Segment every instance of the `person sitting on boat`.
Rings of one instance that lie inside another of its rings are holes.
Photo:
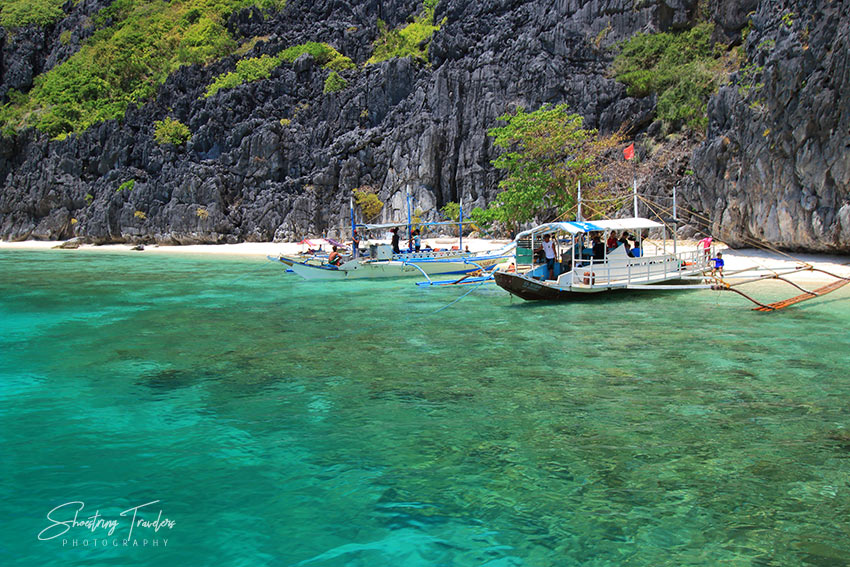
[[[718,252],[716,257],[711,260],[712,262],[711,276],[719,275],[719,277],[723,277],[724,260],[722,258],[722,253]]]
[[[555,242],[551,239],[549,234],[544,234],[542,246],[546,265],[548,269],[549,275],[548,279],[553,280],[555,279],[554,272],[554,266],[557,255],[555,247]]]
[[[395,227],[391,229],[392,236],[391,240],[392,250],[394,254],[400,254],[399,239],[398,229],[399,228]]]
[[[614,249],[619,245],[615,232],[610,232],[606,243],[606,247],[609,252]]]
[[[328,257],[328,264],[335,266],[340,266],[342,259],[342,257],[338,251],[337,246],[333,246],[331,252]]]
[[[636,240],[633,247],[630,251],[629,255],[636,258],[641,257],[643,253],[642,243],[641,243]]]

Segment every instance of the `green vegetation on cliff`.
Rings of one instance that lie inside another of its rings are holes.
[[[160,121],[155,121],[154,138],[160,144],[164,144],[168,143],[176,145],[180,145],[191,139],[191,132],[189,128],[178,120],[168,117]]]
[[[395,58],[411,57],[427,61],[427,49],[432,35],[438,30],[444,22],[435,25],[434,18],[435,10],[439,0],[425,0],[422,10],[412,23],[398,29],[389,29],[384,21],[378,19],[379,38],[375,41],[373,54],[366,64],[373,64]]]
[[[356,67],[352,60],[344,56],[331,46],[325,43],[310,42],[287,48],[276,56],[263,55],[259,57],[243,59],[237,62],[235,71],[218,75],[207,88],[204,97],[210,97],[223,88],[232,88],[242,84],[268,78],[273,70],[285,61],[291,63],[304,53],[308,53],[314,57],[316,61],[325,68],[333,70],[328,78],[333,86],[343,85],[337,89],[344,88],[346,82],[335,72]],[[329,93],[327,80],[324,91]],[[331,80],[332,75],[337,78]]]
[[[318,63],[324,67],[333,71],[340,71],[355,68],[355,64],[349,58],[344,56],[327,43],[307,42],[307,43],[289,47],[279,54],[284,62],[292,63],[299,57],[305,53],[312,55]]]
[[[285,4],[282,0],[116,0],[93,19],[99,28],[80,50],[63,63],[36,78],[32,89],[27,93],[10,93],[11,102],[0,109],[0,117],[4,130],[33,126],[55,138],[83,130],[98,122],[122,117],[128,105],[150,98],[170,74],[182,65],[208,62],[233,52],[238,47],[224,26],[229,15],[242,8],[253,5],[268,9],[280,8]],[[4,4],[3,16],[8,7]]]
[[[0,25],[6,28],[16,28],[30,25],[45,26],[62,18],[63,14],[62,6],[65,0],[0,0]]]
[[[260,57],[243,59],[237,62],[235,71],[222,74],[216,77],[213,82],[206,89],[204,96],[209,97],[222,89],[235,87],[244,83],[248,83],[268,77],[273,69],[280,65],[280,58],[267,55],[263,55]]]
[[[704,129],[707,123],[706,107],[709,97],[716,92],[724,77],[722,47],[712,43],[713,24],[702,23],[687,31],[678,33],[637,34],[622,45],[621,51],[614,61],[615,78],[628,86],[628,95],[641,97],[653,94],[658,94],[657,111],[658,118],[672,125],[683,123],[695,129]]]
[[[332,71],[328,76],[325,81],[324,86],[324,93],[326,94],[336,92],[344,89],[347,85],[347,81],[339,75],[336,71]]]

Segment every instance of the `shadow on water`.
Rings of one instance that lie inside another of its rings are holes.
[[[509,307],[528,309],[556,305],[563,307],[573,304],[579,304],[599,307],[604,306],[630,306],[640,301],[650,302],[659,299],[665,299],[672,300],[680,294],[693,294],[704,290],[685,289],[681,290],[635,290],[618,289],[595,293],[579,293],[572,297],[560,300],[526,300],[512,295]]]

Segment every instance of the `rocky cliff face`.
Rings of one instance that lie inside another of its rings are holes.
[[[450,200],[482,206],[498,192],[499,173],[489,164],[496,155],[487,132],[502,114],[516,107],[566,102],[592,126],[611,132],[625,123],[636,133],[651,124],[654,99],[632,99],[608,74],[612,45],[638,32],[686,27],[696,18],[697,1],[607,2],[493,0],[484,2],[441,1],[436,18],[447,20],[431,42],[429,65],[403,58],[342,73],[349,85],[339,93],[322,93],[327,72],[307,55],[274,71],[269,79],[201,97],[213,77],[234,67],[235,56],[208,66],[186,66],[170,77],[153,102],[129,110],[122,122],[107,122],[62,141],[51,141],[32,131],[3,141],[0,150],[0,236],[11,239],[86,236],[96,241],[224,242],[296,238],[325,231],[336,235],[346,231],[350,190],[365,185],[374,187],[385,204],[381,220],[404,218],[407,190],[426,217]],[[653,190],[679,183],[692,208],[714,218],[714,229],[736,244],[754,238],[790,247],[850,250],[847,157],[847,109],[847,12],[839,3],[817,9],[802,2],[790,30],[802,32],[805,18],[831,21],[832,32],[812,24],[806,49],[791,43],[779,2],[719,3],[714,11],[719,36],[738,37],[756,8],[746,46],[751,58],[762,58],[760,110],[733,85],[724,88],[710,105],[711,122],[707,141],[695,151],[692,166],[680,158]],[[239,37],[267,36],[249,55],[256,56],[307,41],[326,41],[361,65],[369,57],[379,18],[398,26],[422,4],[408,0],[345,3],[332,0],[290,1],[284,11],[270,19],[250,9],[232,17],[229,28]],[[191,127],[192,139],[183,146],[158,145],[153,138],[153,122],[171,115]],[[0,67],[4,88],[26,88],[26,73],[7,71],[20,61],[21,46],[7,40]],[[47,40],[29,51],[33,75],[62,57]],[[758,47],[764,38],[776,36],[776,45],[770,53]],[[133,190],[116,191],[132,178]],[[45,38],[57,36],[56,30],[41,30]],[[828,34],[845,42],[832,47]],[[94,1],[73,10],[95,9]],[[683,176],[690,166],[696,175]]]
[[[712,230],[732,244],[767,243],[784,248],[847,252],[850,248],[850,24],[850,4],[836,0],[819,2],[762,0],[753,6],[751,30],[744,41],[749,61],[733,78],[733,84],[722,88],[710,104],[708,138],[693,154],[693,167],[698,182],[689,192],[690,199],[700,209],[712,213]]]

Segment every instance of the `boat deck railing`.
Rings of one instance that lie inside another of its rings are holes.
[[[642,284],[672,280],[704,271],[709,267],[709,257],[700,250],[690,250],[673,254],[665,254],[622,259],[584,260],[577,263],[572,270],[561,275],[558,279],[559,286],[595,288],[623,287],[634,284]]]

